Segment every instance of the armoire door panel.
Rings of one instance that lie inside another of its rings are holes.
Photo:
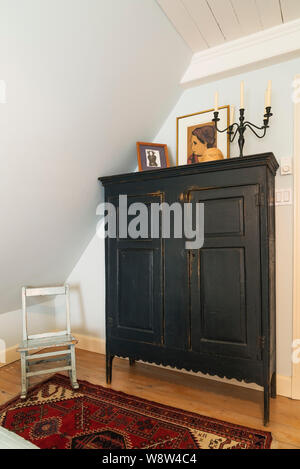
[[[110,261],[110,281],[108,286],[110,293],[110,313],[107,325],[110,329],[112,336],[132,341],[159,344],[163,342],[164,307],[163,303],[164,293],[163,270],[163,240],[159,238],[145,238],[140,237],[134,238],[128,232],[128,237],[124,238],[120,237],[120,228],[118,223],[118,238],[110,238],[108,242]],[[149,209],[151,203],[160,203],[163,194],[137,194],[128,196],[128,207],[133,203],[143,203]],[[112,197],[108,201],[116,205],[119,220],[119,197]],[[127,227],[135,216],[127,215]],[[151,226],[149,222],[149,234]]]
[[[261,325],[260,286],[260,249],[259,208],[256,204],[258,189],[256,185],[196,190],[190,192],[190,202],[204,203],[204,245],[199,251],[193,252],[190,256],[190,267],[191,349],[195,351],[219,355],[236,356],[247,358],[257,358],[259,354],[257,337],[260,335]]]
[[[154,303],[153,260],[153,250],[147,249],[120,249],[118,252],[118,311],[119,315],[117,324],[119,328],[125,328],[133,330],[139,330],[153,333],[153,309]]]
[[[203,332],[202,337],[205,340],[244,344],[246,343],[246,316],[245,293],[245,273],[244,248],[218,248],[216,249],[202,249],[199,254],[200,258],[200,322],[199,326]]]
[[[243,197],[237,197],[235,198],[230,198],[206,200],[205,203],[206,208],[205,225],[205,236],[223,236],[236,235],[240,236],[243,235],[244,227],[244,220],[243,216],[244,210],[244,201]]]

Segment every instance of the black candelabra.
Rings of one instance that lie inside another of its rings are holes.
[[[218,116],[220,112],[216,111],[214,113],[214,119],[211,120],[215,123],[216,130],[221,133],[227,132],[231,143],[235,140],[236,135],[239,134],[238,142],[239,146],[240,153],[239,157],[243,157],[243,149],[245,141],[244,134],[248,127],[258,138],[263,138],[266,134],[267,128],[269,128],[269,120],[272,115],[271,110],[271,105],[265,108],[266,112],[264,115],[263,124],[261,127],[257,126],[250,122],[245,120],[244,113],[245,115],[245,109],[241,107],[240,112],[239,123],[233,123],[223,130],[219,129],[217,124],[220,119]],[[255,129],[263,131],[261,135],[258,134]]]

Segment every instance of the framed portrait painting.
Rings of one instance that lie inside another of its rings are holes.
[[[137,142],[137,149],[138,163],[139,171],[145,171],[150,170],[161,169],[169,167],[168,149],[166,144],[149,143],[141,142]]]
[[[214,109],[205,111],[180,117],[177,118],[177,165],[181,165],[192,164],[216,160],[225,159],[230,157],[230,145],[228,132],[220,133],[216,131],[214,122],[212,122]],[[222,129],[228,127],[229,123],[229,105],[218,108],[220,121],[218,123],[218,127]]]

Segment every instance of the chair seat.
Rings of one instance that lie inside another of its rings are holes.
[[[21,342],[17,350],[20,352],[28,351],[38,349],[49,347],[56,347],[65,346],[78,343],[77,339],[71,335],[65,334],[67,335],[60,335],[42,338],[32,339],[25,340]]]

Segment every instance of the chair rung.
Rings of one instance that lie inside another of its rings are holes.
[[[49,369],[42,370],[31,372],[26,373],[26,377],[27,377],[44,374],[55,373],[59,371],[64,371],[71,370],[72,368],[72,366],[63,366],[65,367],[60,367]]]
[[[63,351],[45,352],[47,353],[34,354],[26,356],[25,359],[29,361],[35,360],[39,358],[55,356],[62,355],[71,354],[71,351],[69,350],[61,350]]]
[[[57,362],[62,361],[68,361],[66,362],[70,363],[70,357],[68,356],[60,356],[56,357],[48,358],[32,360],[31,362],[27,362],[27,365],[30,366],[35,366],[41,364]]]

